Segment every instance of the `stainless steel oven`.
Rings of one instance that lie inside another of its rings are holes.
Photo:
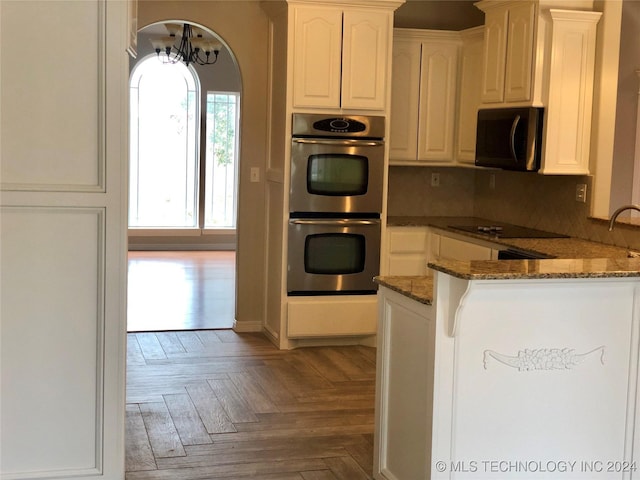
[[[289,210],[292,215],[302,216],[306,213],[373,214],[380,214],[382,206],[384,167],[384,117],[374,116],[347,116],[335,117],[317,114],[294,114],[292,129],[291,168]]]
[[[380,218],[334,218],[323,216],[317,216],[310,218],[290,218],[288,229],[288,276],[287,283],[288,295],[372,294],[377,291],[372,278],[379,274],[380,251]]]
[[[289,204],[287,293],[291,295],[371,294],[377,292],[372,278],[379,273],[380,251],[380,215],[382,208],[384,169],[384,116],[334,116],[315,114],[294,114],[292,129],[291,170]]]

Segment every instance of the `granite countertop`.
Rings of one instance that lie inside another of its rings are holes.
[[[545,279],[578,278],[603,278],[640,277],[640,258],[627,258],[628,249],[575,238],[501,238],[463,232],[450,228],[449,225],[458,225],[490,222],[486,220],[472,217],[388,217],[388,226],[425,226],[434,227],[461,236],[465,236],[504,246],[541,254],[550,258],[542,260],[493,260],[461,261],[436,259],[428,264],[430,268],[464,279],[474,280]],[[429,276],[385,276],[374,279],[378,284],[400,293],[421,303],[431,305],[433,300],[433,278]]]
[[[456,260],[437,259],[427,264],[431,268],[459,278],[471,280],[537,279],[588,278],[611,278],[640,277],[640,258],[583,258],[581,259],[510,260],[509,261],[499,260],[458,261]]]
[[[628,252],[626,248],[575,238],[502,238],[464,232],[449,227],[449,225],[480,224],[484,223],[489,224],[493,222],[485,219],[473,217],[392,217],[387,218],[387,225],[392,226],[426,226],[440,229],[453,234],[473,238],[507,247],[539,254],[552,258],[625,258]]]
[[[373,280],[380,285],[400,293],[412,299],[424,304],[431,305],[433,300],[433,276],[384,276],[382,277],[377,277]]]

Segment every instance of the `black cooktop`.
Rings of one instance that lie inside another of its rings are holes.
[[[561,234],[514,225],[497,223],[488,223],[486,224],[460,225],[449,225],[449,228],[466,232],[500,238],[568,238],[568,236]]]

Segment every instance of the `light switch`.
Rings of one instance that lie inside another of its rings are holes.
[[[252,167],[250,171],[250,180],[253,184],[260,181],[260,169],[257,167]]]

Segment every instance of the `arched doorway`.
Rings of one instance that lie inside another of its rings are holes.
[[[129,231],[130,258],[129,267],[129,331],[180,330],[214,328],[229,328],[233,325],[235,310],[235,256],[239,155],[240,73],[230,50],[223,46],[214,65],[202,65],[167,62],[163,52],[157,56],[152,40],[169,34],[163,22],[142,29],[138,35],[138,55],[131,63],[130,93],[131,105]],[[149,306],[155,297],[153,321],[149,321]],[[182,290],[186,298],[170,298]],[[183,305],[186,310],[177,312],[176,305]],[[181,20],[169,24],[185,24]]]

